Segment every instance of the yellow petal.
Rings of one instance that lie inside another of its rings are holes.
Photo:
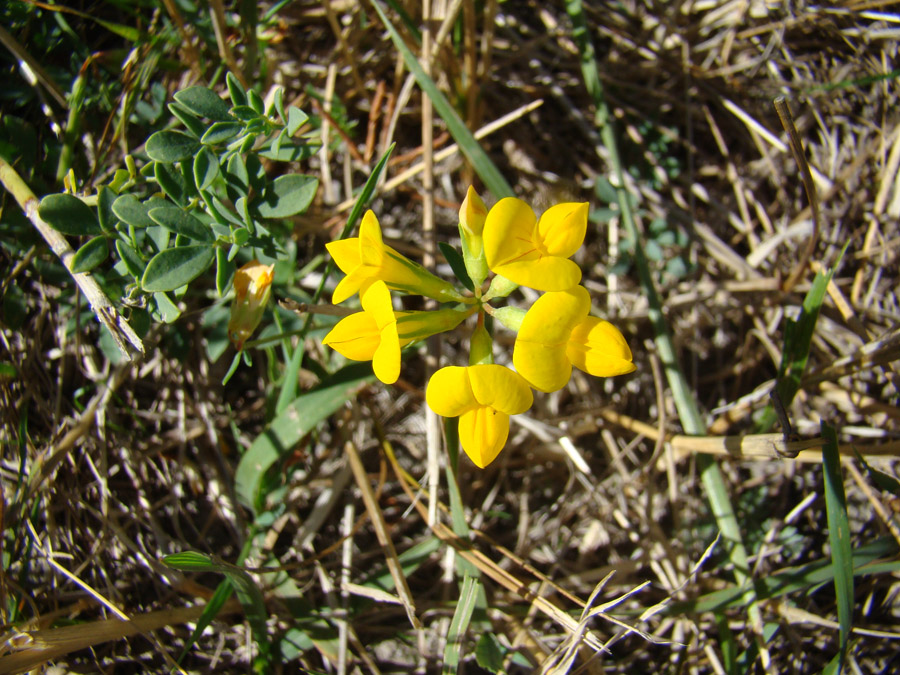
[[[371,282],[366,270],[360,266],[350,272],[338,283],[333,294],[332,300],[333,304],[339,304],[360,291],[365,289]]]
[[[527,312],[520,327],[514,348],[513,361],[516,370],[535,388],[544,392],[556,391],[567,383],[571,375],[571,365],[566,348],[573,330],[587,315],[590,309],[590,296],[585,288],[578,286],[566,291],[546,293],[537,300]]]
[[[636,368],[632,361],[632,353],[620,331],[609,322],[590,316],[575,328],[570,339],[566,352],[573,365],[594,376],[609,377],[633,372]]]
[[[322,343],[330,347],[344,356],[352,360],[363,361],[372,359],[381,341],[381,334],[373,318],[364,312],[358,312],[342,319],[323,339]]]
[[[497,273],[497,266],[519,261],[537,260],[540,256],[533,239],[536,220],[534,212],[525,202],[516,198],[506,198],[501,200],[491,208],[486,217],[482,235],[485,254],[489,267]]]
[[[564,258],[569,258],[581,247],[586,233],[589,204],[585,203],[564,203],[555,205],[543,213],[537,225],[538,237],[549,255]]]
[[[540,391],[551,392],[561,389],[569,380],[571,376],[572,365],[567,355],[565,345],[555,345],[551,346],[534,343],[521,343],[517,340],[515,348],[513,362],[518,372],[531,386]]]
[[[363,308],[375,321],[380,331],[389,324],[396,323],[396,319],[392,304],[390,293],[385,283],[380,280],[376,280],[362,293],[361,302]]]
[[[509,415],[489,407],[480,407],[462,415],[459,421],[459,432],[460,442],[464,450],[474,464],[480,468],[484,468],[494,460],[505,445],[509,431]]]
[[[574,262],[566,258],[547,256],[541,257],[535,253],[535,257],[527,256],[520,261],[490,266],[493,271],[520,285],[543,291],[563,291],[577,285],[581,279],[581,268]]]
[[[463,414],[478,407],[465,367],[450,366],[439,369],[431,378],[426,389],[426,400],[429,407],[437,414],[446,417],[455,417]]]
[[[380,267],[384,254],[384,246],[379,223],[374,213],[370,209],[365,213],[360,227],[359,250],[360,259],[362,264],[371,267]]]
[[[380,330],[380,343],[374,354],[373,361],[373,369],[376,376],[380,381],[386,384],[393,384],[399,377],[401,365],[400,343],[395,322],[392,322]]]
[[[328,251],[341,271],[348,274],[360,266],[361,262],[360,257],[360,247],[358,238],[348,238],[327,243],[326,247]]]
[[[504,366],[491,364],[470,366],[467,370],[472,391],[475,399],[480,406],[489,406],[500,412],[511,414],[519,414],[530,408],[533,402],[533,396],[527,382],[517,373]]]

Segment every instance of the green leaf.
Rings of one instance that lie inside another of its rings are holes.
[[[243,569],[235,565],[215,561],[205,555],[195,552],[187,551],[163,557],[163,562],[168,566],[182,571],[215,572],[224,574],[230,583],[242,605],[255,639],[261,650],[267,649],[268,641],[268,634],[266,623],[268,615],[266,611],[263,595],[250,575]]]
[[[97,217],[91,209],[78,198],[69,194],[51,194],[42,199],[38,209],[39,216],[54,229],[64,234],[76,236],[94,235],[102,232]]]
[[[235,491],[240,501],[256,513],[260,512],[264,496],[259,494],[259,488],[268,469],[285,456],[312,430],[353,396],[359,387],[373,378],[370,363],[352,365],[341,370],[324,382],[320,388],[297,397],[279,414],[253,442],[241,459],[235,473]]]
[[[138,281],[142,278],[146,265],[137,252],[129,243],[121,239],[116,239],[116,249],[120,258],[131,275]]]
[[[257,92],[251,89],[247,93],[249,106],[259,115],[264,115],[265,111],[265,107],[264,102]]]
[[[503,661],[508,650],[504,647],[493,633],[484,633],[478,640],[475,651],[476,661],[479,666],[487,670],[495,673],[499,673],[503,671]]]
[[[448,630],[447,642],[444,652],[444,667],[443,672],[448,673],[455,672],[460,663],[462,641],[468,629],[476,603],[478,592],[479,580],[465,573],[461,587],[460,596],[456,604],[456,608]]]
[[[288,108],[287,132],[289,136],[293,136],[297,131],[301,127],[309,120],[308,115],[298,108],[292,106]]]
[[[216,286],[219,297],[224,297],[230,288],[236,266],[234,262],[227,259],[227,251],[223,248],[217,246],[216,253],[216,261],[217,265],[216,278]]]
[[[285,143],[276,148],[273,143],[264,144],[258,153],[260,157],[274,161],[285,162],[300,162],[310,157],[313,153],[316,147],[306,144],[298,143],[292,141]]]
[[[221,571],[219,566],[209,557],[198,552],[190,551],[185,551],[178,553],[169,555],[162,557],[162,562],[167,566],[171,568],[183,571],[195,571],[199,572],[208,571]]]
[[[448,243],[444,242],[440,242],[437,244],[458,280],[470,291],[474,291],[474,284],[468,274],[464,259],[455,248]]]
[[[229,113],[229,106],[213,91],[200,85],[187,88],[174,94],[174,98],[177,102],[196,115],[216,121],[231,121],[232,118]]]
[[[776,386],[776,390],[785,408],[789,407],[800,387],[800,382],[808,360],[809,352],[819,313],[828,285],[848,246],[849,242],[842,250],[837,260],[830,269],[818,271],[812,284],[804,299],[800,315],[796,321],[788,319],[785,328],[784,347]],[[758,425],[759,431],[768,431],[776,421],[773,407],[770,403],[765,409]]]
[[[190,158],[202,147],[198,140],[180,131],[174,130],[162,130],[151,135],[146,142],[145,149],[148,156],[153,160],[166,163],[173,163]]]
[[[273,106],[275,110],[279,115],[283,122],[287,123],[287,116],[285,112],[283,101],[283,88],[279,87],[275,91],[273,99]],[[269,116],[272,116],[270,110]]]
[[[178,207],[167,206],[150,209],[149,215],[153,221],[171,231],[199,242],[213,242],[215,238],[210,228],[189,213]]]
[[[214,122],[200,138],[202,144],[207,145],[213,145],[225,142],[240,134],[243,129],[243,125],[238,122]]]
[[[185,183],[181,173],[173,168],[172,166],[161,162],[154,162],[154,174],[158,184],[168,196],[176,203],[181,206],[187,206]]]
[[[319,181],[316,177],[299,174],[289,174],[278,178],[270,184],[261,198],[255,205],[261,217],[266,218],[283,218],[304,212],[312,201],[315,196]]]
[[[834,582],[840,631],[840,663],[846,655],[852,625],[854,601],[853,563],[847,507],[840,465],[840,457],[835,430],[827,424],[821,423],[821,434],[824,440],[823,451],[823,470],[827,517],[834,575]]]
[[[112,205],[117,195],[111,189],[106,186],[101,186],[98,192],[98,216],[101,229],[108,233],[114,230],[117,220],[112,210]]]
[[[167,105],[168,110],[180,121],[184,124],[192,138],[199,139],[207,131],[207,124],[177,102],[173,102]]]
[[[77,273],[88,272],[103,262],[108,256],[109,252],[106,237],[101,235],[91,239],[79,248],[75,253],[71,261],[71,268],[73,273]]]
[[[208,602],[183,648],[178,660],[180,662],[217,615],[230,597],[233,591],[233,587],[228,581],[224,581],[217,586],[213,595]]]
[[[226,83],[233,106],[246,105],[247,101],[246,91],[236,76],[229,71],[226,75]]]
[[[858,461],[864,466],[873,482],[883,491],[889,492],[895,496],[900,496],[900,482],[897,478],[873,468],[858,451],[854,447],[854,452]]]
[[[161,292],[153,293],[153,300],[156,307],[154,314],[155,319],[164,323],[170,324],[177,320],[181,313],[181,311],[175,303],[170,299],[166,293]]]
[[[387,29],[396,48],[401,54],[407,67],[423,91],[431,100],[437,113],[441,116],[461,151],[471,163],[476,172],[487,187],[497,199],[514,196],[513,190],[443,94],[431,78],[425,73],[417,57],[406,44],[402,37],[389,20],[378,0],[373,0],[373,4],[382,22]]]
[[[203,146],[194,158],[193,167],[193,171],[195,184],[198,190],[204,190],[209,187],[218,175],[220,169],[218,161],[214,153],[208,147]]]
[[[215,247],[201,244],[181,247],[169,248],[161,251],[150,260],[142,278],[141,285],[144,290],[150,292],[162,292],[171,291],[187,284],[205,271],[211,264],[215,256]]]
[[[126,194],[118,197],[112,205],[112,212],[123,222],[136,228],[142,229],[154,225],[154,221],[150,217],[148,211],[153,207],[166,202],[160,199],[156,204],[151,203],[151,199],[141,203],[133,194]]]

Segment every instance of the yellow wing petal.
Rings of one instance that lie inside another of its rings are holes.
[[[632,353],[620,331],[609,322],[589,316],[573,331],[566,352],[573,365],[594,376],[609,377],[633,372],[636,368],[632,361]]]
[[[504,366],[491,364],[471,366],[468,369],[468,374],[474,396],[479,405],[492,407],[497,410],[509,414],[519,414],[528,409],[533,403],[533,396],[527,382],[517,373]]]
[[[478,407],[465,367],[449,366],[438,370],[431,378],[426,389],[426,400],[429,407],[437,414],[446,417],[454,417]]]

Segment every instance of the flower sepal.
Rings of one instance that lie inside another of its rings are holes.
[[[235,292],[228,328],[229,339],[238,351],[242,351],[244,344],[256,329],[261,320],[271,294],[271,285],[274,278],[274,265],[265,265],[256,260],[252,260],[237,270],[234,275],[233,286]]]
[[[487,302],[495,298],[503,298],[507,296],[518,288],[520,285],[497,273],[492,279],[487,293],[483,296],[483,301]]]

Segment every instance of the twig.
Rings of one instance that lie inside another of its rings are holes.
[[[42,219],[38,212],[39,202],[31,190],[11,165],[0,157],[0,182],[15,198],[19,205],[53,251],[57,255],[89,302],[94,313],[110,332],[117,346],[127,360],[131,361],[131,353],[128,347],[129,342],[142,355],[144,350],[141,339],[119,313],[99,285],[89,273],[76,273],[72,271],[73,250],[65,238]]]

